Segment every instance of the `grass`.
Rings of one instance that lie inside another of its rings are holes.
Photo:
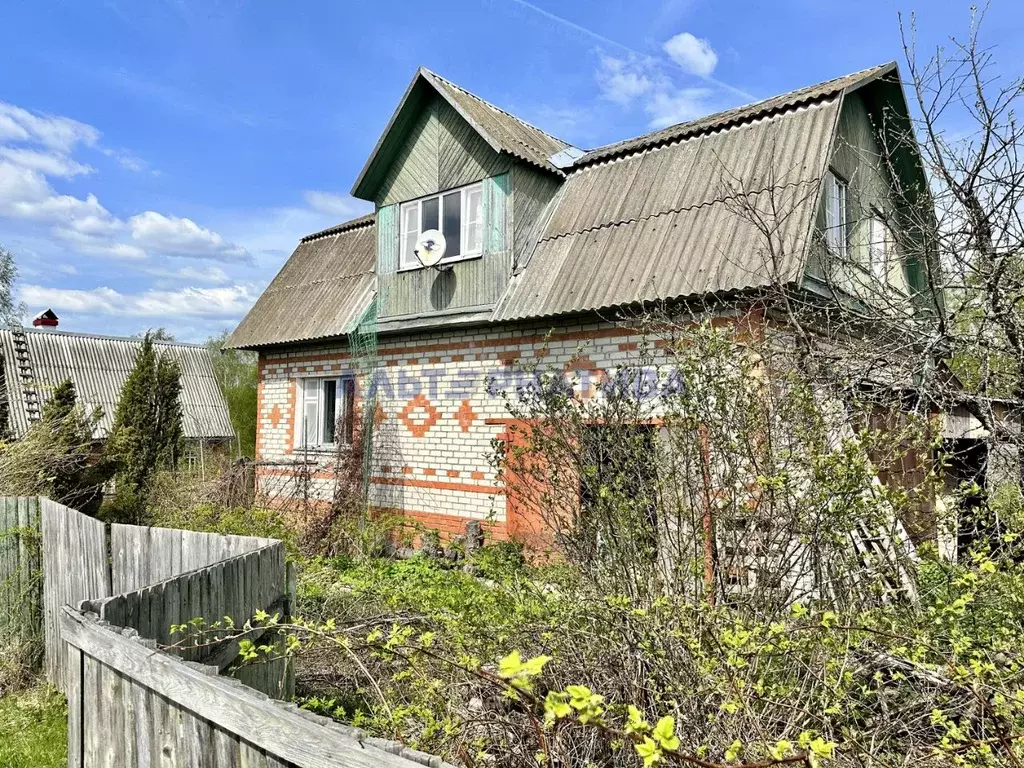
[[[41,683],[36,686],[3,696],[0,700],[0,765],[4,768],[63,768],[66,764],[67,749],[66,704],[64,697],[49,685]]]

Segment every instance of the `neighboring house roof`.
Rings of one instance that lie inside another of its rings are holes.
[[[561,188],[541,216],[538,241],[519,258],[508,287],[488,319],[507,321],[600,310],[645,302],[733,292],[799,279],[805,264],[821,178],[825,174],[844,94],[896,73],[896,64],[890,63],[587,152],[565,169]],[[228,342],[234,347],[253,347],[346,335],[374,297],[375,234],[372,217],[365,217],[304,239],[283,269]],[[353,190],[357,193],[395,122],[402,116],[415,89],[427,84],[446,97],[486,137],[489,129],[499,147],[539,166],[544,153],[563,144],[425,70],[420,70]],[[787,212],[775,234],[782,256],[768,265],[764,234],[739,207],[739,199],[765,213],[770,208]],[[329,300],[329,307],[311,307],[308,300],[315,295]],[[335,238],[314,254],[309,245],[325,237]],[[311,286],[318,280],[332,283],[317,294]],[[333,279],[318,277],[330,263]]]
[[[104,411],[95,433],[96,438],[105,437],[111,428],[117,403],[123,384],[132,370],[142,339],[90,335],[60,331],[24,328],[32,384],[38,395],[40,407],[47,402],[54,388],[69,377],[75,385],[79,401],[89,413],[99,406]],[[183,414],[183,429],[186,438],[228,438],[234,436],[226,402],[214,376],[210,350],[202,346],[171,342],[154,341],[158,353],[171,355],[181,368],[181,403]],[[4,373],[9,395],[11,429],[17,438],[23,436],[29,427],[29,413],[21,383],[16,337],[19,332],[0,328],[0,352],[3,356]]]

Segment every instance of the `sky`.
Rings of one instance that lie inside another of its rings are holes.
[[[126,336],[162,326],[181,340],[197,342],[235,327],[304,235],[372,210],[370,204],[349,196],[352,184],[418,67],[422,65],[580,148],[590,148],[902,57],[898,15],[916,11],[918,49],[931,50],[969,29],[970,4],[962,1],[806,0],[731,2],[724,0],[453,0],[449,2],[146,0],[2,0],[0,21],[0,243],[14,253],[19,272],[17,291],[29,317],[50,306],[60,317],[63,330]],[[982,33],[1005,76],[1024,75],[1024,2],[992,0]]]

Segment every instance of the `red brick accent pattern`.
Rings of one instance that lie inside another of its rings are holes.
[[[417,438],[423,438],[437,422],[440,417],[439,412],[422,393],[412,398],[400,413],[399,418],[413,436]],[[420,414],[418,413],[422,408],[423,418],[419,420]]]

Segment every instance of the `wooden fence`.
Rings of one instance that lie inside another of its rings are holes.
[[[137,590],[101,600],[89,601],[91,609],[113,625],[134,629],[144,638],[151,639],[164,646],[180,643],[184,636],[171,634],[170,627],[199,617],[207,628],[229,616],[239,628],[260,609],[272,615],[289,616],[292,608],[294,582],[287,580],[284,547],[279,541],[255,540],[265,542],[262,547]],[[290,699],[295,689],[291,667],[282,657],[271,662],[241,667],[234,672],[237,678],[253,688],[280,699]],[[204,646],[184,643],[173,651],[182,658],[214,665],[221,672],[226,671],[238,655],[238,639]],[[249,640],[258,640],[262,630],[256,629],[246,635]],[[239,542],[228,542],[226,546],[235,547]],[[216,632],[221,638],[226,632]]]
[[[109,548],[105,523],[44,498],[0,498],[0,626],[5,623],[38,632],[41,625],[45,651],[44,668],[46,676],[61,691],[67,690],[67,649],[61,638],[59,622],[62,607],[90,601],[119,625],[127,626],[162,644],[173,643],[169,626],[201,616],[207,624],[229,617],[240,626],[259,610],[286,614],[290,609],[287,592],[284,544],[271,539],[123,525],[111,525]],[[291,696],[292,681],[284,664],[279,662],[239,673],[247,683],[276,696]],[[225,670],[234,659],[230,647],[218,649],[217,665]],[[199,658],[199,651],[183,650],[185,658]]]
[[[103,598],[112,595],[105,526],[102,522],[69,508],[46,499],[41,499],[44,631],[45,645],[45,670],[47,678],[61,691],[66,689],[67,648],[60,638],[60,613],[64,605],[76,605],[82,600]]]
[[[241,667],[235,679],[221,675],[238,657],[238,638],[204,648],[177,648],[169,627],[200,617],[209,625],[228,616],[240,627],[260,610],[288,617],[294,598],[294,578],[286,564],[283,543],[275,540],[118,525],[111,526],[109,544],[104,523],[46,499],[0,499],[0,537],[8,528],[16,532],[0,541],[0,571],[28,589],[29,605],[41,603],[46,675],[68,698],[68,768],[111,768],[125,766],[193,766],[205,768],[371,768],[445,768],[440,759],[323,719],[278,699],[290,699],[294,681],[284,660]],[[28,586],[37,584],[41,559],[42,591],[36,596]],[[258,643],[261,629],[255,628],[245,635]],[[33,552],[29,542],[42,539]]]
[[[40,529],[40,501],[34,497],[17,497],[13,498],[0,498],[0,634],[16,633],[37,636],[42,631],[42,589]]]
[[[111,526],[111,554],[113,594],[126,593],[168,580],[175,576],[200,569],[278,543],[272,539],[116,524]]]
[[[157,650],[154,642],[138,637],[137,632],[104,625],[93,612],[65,608],[61,620],[62,632],[77,659],[69,693],[69,768],[120,768],[124,766],[181,766],[209,768],[283,768],[290,765],[296,768],[450,768],[438,758],[366,734],[296,708],[294,704],[274,701],[235,680],[218,676],[216,668],[188,662]]]

